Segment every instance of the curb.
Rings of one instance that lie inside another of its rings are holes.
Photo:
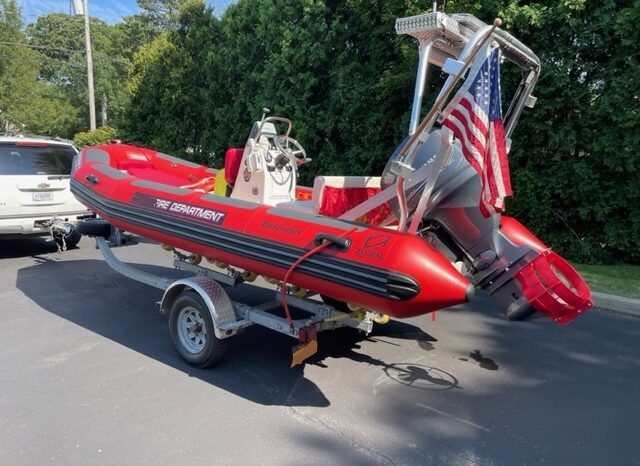
[[[604,293],[596,292],[592,292],[592,297],[594,302],[594,306],[601,309],[636,317],[640,317],[640,300],[638,299],[628,298]]]

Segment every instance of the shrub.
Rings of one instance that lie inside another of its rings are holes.
[[[92,131],[77,133],[74,137],[74,145],[80,149],[89,146],[107,143],[116,138],[118,133],[116,129],[108,126],[104,126]]]

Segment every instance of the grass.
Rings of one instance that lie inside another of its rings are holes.
[[[596,291],[611,294],[640,299],[640,266],[630,265],[591,265],[571,263],[578,270],[589,285],[592,291]]]

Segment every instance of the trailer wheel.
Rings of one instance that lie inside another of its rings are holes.
[[[208,308],[198,293],[190,290],[179,295],[174,301],[170,311],[169,322],[170,334],[177,351],[184,360],[191,365],[202,368],[210,367],[220,362],[224,355],[227,342],[216,337],[214,330],[214,323]]]

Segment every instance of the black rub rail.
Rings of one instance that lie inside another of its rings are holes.
[[[181,237],[200,244],[235,254],[250,259],[287,269],[306,251],[302,249],[266,241],[257,237],[220,228],[213,225],[206,226],[181,218],[179,223],[173,216],[107,199],[86,187],[76,180],[71,179],[71,192],[89,205],[109,216],[166,234]],[[404,300],[412,298],[419,293],[420,288],[415,279],[402,273],[380,269],[327,255],[319,254],[303,262],[298,268],[299,272],[337,284],[351,287],[367,293],[395,300]]]

